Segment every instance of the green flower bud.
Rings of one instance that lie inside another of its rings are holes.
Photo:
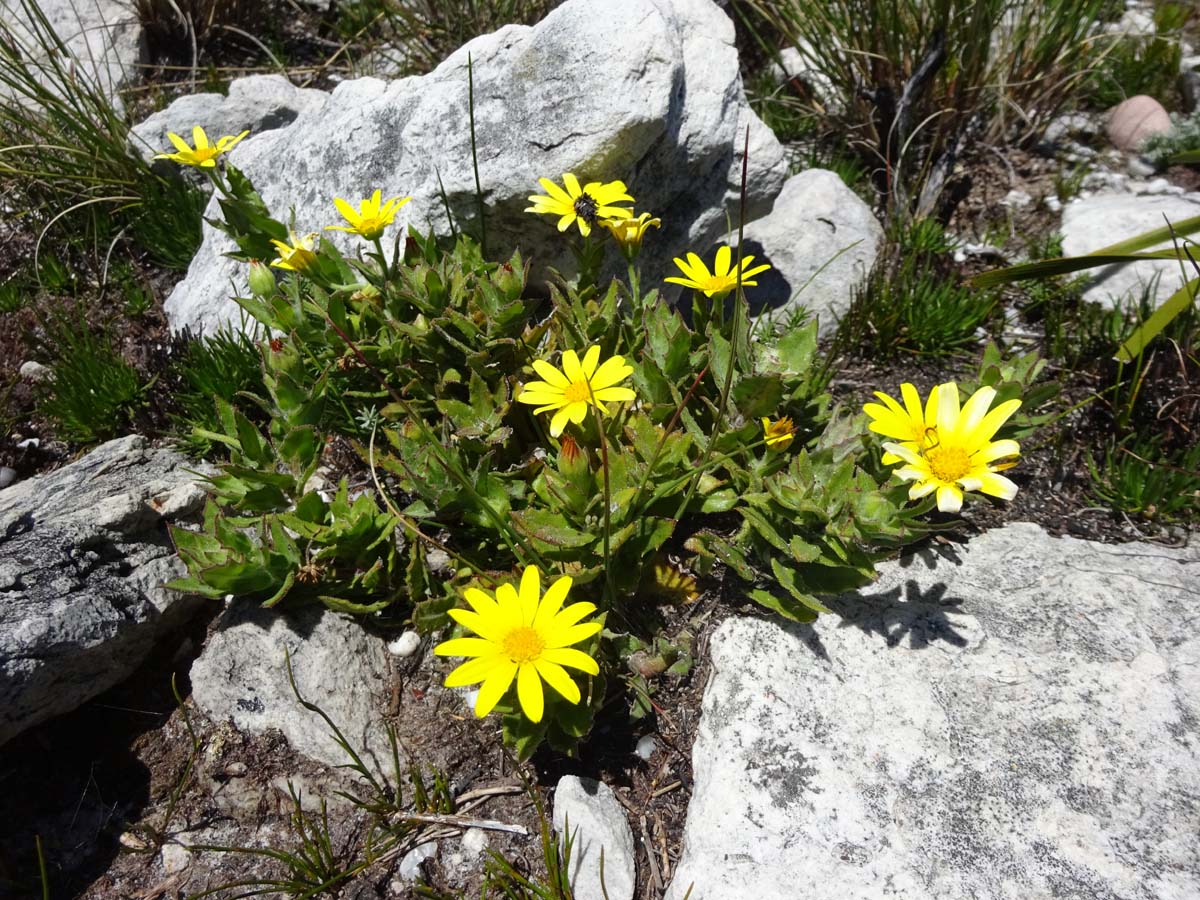
[[[270,268],[258,260],[251,260],[248,280],[250,289],[253,294],[261,298],[267,298],[275,293],[277,286],[276,278]]]

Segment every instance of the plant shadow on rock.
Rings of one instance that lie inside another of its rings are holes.
[[[946,596],[949,587],[942,581],[923,591],[917,581],[909,579],[903,587],[897,586],[883,593],[864,597],[855,594],[843,596],[826,603],[840,618],[839,627],[856,627],[868,634],[877,634],[884,638],[887,648],[898,647],[907,636],[909,649],[925,649],[939,641],[961,648],[968,647],[969,641],[948,614],[962,611],[963,599]]]

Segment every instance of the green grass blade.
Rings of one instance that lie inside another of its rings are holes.
[[[1145,348],[1170,322],[1193,304],[1196,291],[1200,286],[1200,278],[1196,278],[1186,283],[1155,311],[1146,321],[1139,325],[1126,341],[1122,344],[1115,357],[1120,362],[1129,363],[1143,352]]]

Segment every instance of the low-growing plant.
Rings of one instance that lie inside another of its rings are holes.
[[[1148,158],[1159,168],[1176,163],[1200,162],[1200,110],[1196,110],[1187,115],[1170,114],[1171,127],[1167,132],[1154,134],[1147,138],[1141,148],[1142,156]]]
[[[218,415],[217,399],[232,403],[239,392],[261,397],[265,392],[260,352],[256,340],[247,332],[244,321],[242,328],[224,324],[210,335],[197,337],[186,334],[182,337],[183,345],[172,368],[173,375],[178,379],[179,387],[171,394],[175,409],[170,416],[175,438],[185,452],[193,456],[206,456],[222,444],[203,435],[222,428]]]
[[[888,358],[904,352],[933,356],[961,353],[980,344],[980,331],[997,311],[998,291],[974,289],[956,280],[948,255],[953,250],[953,241],[936,221],[926,219],[903,228],[885,248],[865,284],[855,290],[850,307],[840,321],[835,343],[838,352],[859,352]]]
[[[786,333],[753,333],[742,288],[767,268],[724,245],[711,264],[692,253],[667,280],[693,290],[690,322],[643,285],[638,252],[657,219],[633,211],[623,182],[542,179],[528,211],[549,216],[577,236],[578,277],[551,277],[547,299],[527,290],[529,267],[518,253],[497,264],[466,234],[443,241],[410,228],[406,239],[383,239],[408,199],[374,193],[357,204],[333,198],[345,224],[327,224],[361,238],[360,252],[348,256],[315,233],[295,233],[273,218],[245,175],[222,161],[231,136],[171,155],[211,177],[224,218],[212,221],[237,245],[233,256],[250,264],[250,294],[236,301],[272,337],[263,356],[265,393],[216,402],[222,428],[195,432],[229,448],[200,532],[171,531],[190,573],[172,586],[213,597],[246,596],[269,605],[307,599],[361,614],[397,604],[422,628],[460,627],[435,653],[468,658],[447,676],[448,686],[479,685],[475,714],[500,713],[505,741],[524,760],[543,742],[568,753],[587,735],[612,683],[637,651],[684,665],[683,636],[665,644],[645,624],[644,606],[664,602],[650,575],[668,542],[686,551],[688,569],[709,574],[719,567],[745,582],[749,598],[784,618],[807,622],[826,609],[820,598],[868,583],[879,556],[923,530],[920,518],[935,502],[881,465],[855,417],[830,407],[814,321]],[[377,488],[351,500],[345,480],[329,502],[311,481],[329,433],[351,437]],[[623,254],[628,277],[601,284],[597,277],[606,247]],[[944,442],[951,442],[958,413],[948,408],[940,421]],[[245,400],[266,414],[261,428],[237,408]],[[919,465],[937,446],[903,443]],[[973,416],[996,392],[987,386],[968,403]],[[913,241],[942,248],[945,235],[921,232]],[[974,430],[968,453],[987,447],[991,435]],[[449,559],[449,573],[430,568],[433,549]],[[958,492],[950,483],[936,500]]]
[[[1169,523],[1183,519],[1192,520],[1200,513],[1200,443],[1173,451],[1163,451],[1161,438],[1157,436],[1145,437],[1131,435],[1121,439],[1113,439],[1106,444],[1099,458],[1089,453],[1086,460],[1092,482],[1091,489],[1095,501],[1115,511],[1148,520]]]
[[[92,444],[120,435],[143,404],[146,387],[139,374],[115,349],[107,329],[90,327],[82,315],[59,310],[44,317],[38,347],[51,372],[37,399],[37,413],[50,421],[58,438],[75,443]]]

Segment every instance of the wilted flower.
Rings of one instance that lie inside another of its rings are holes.
[[[537,406],[534,415],[553,410],[557,410],[551,421],[550,434],[556,438],[561,434],[568,420],[576,425],[583,421],[591,404],[603,413],[608,413],[605,403],[635,400],[636,395],[631,389],[615,386],[633,372],[621,356],[613,356],[598,366],[600,346],[592,346],[586,352],[582,363],[574,350],[567,349],[562,356],[562,372],[543,360],[533,360],[533,368],[545,380],[526,383],[516,399],[520,402]]]
[[[767,417],[762,418],[765,442],[768,449],[779,451],[786,449],[793,442],[795,426],[792,419],[786,416],[774,422]]]
[[[250,133],[247,129],[236,136],[222,136],[215,145],[210,144],[207,135],[201,126],[197,125],[193,129],[193,138],[194,148],[178,135],[168,131],[168,137],[178,152],[171,154],[165,153],[155,154],[155,159],[169,159],[181,164],[203,168],[214,168],[218,157],[232,149],[240,141]]]
[[[573,224],[577,224],[582,235],[587,238],[593,227],[603,219],[623,219],[631,216],[631,210],[613,204],[623,202],[633,202],[633,198],[627,194],[625,184],[620,181],[604,183],[592,182],[581,188],[575,175],[565,172],[563,179],[565,190],[547,178],[542,178],[538,181],[549,196],[533,195],[528,198],[533,206],[526,208],[526,212],[559,216],[558,231],[565,231]]]
[[[519,592],[510,584],[499,585],[493,598],[480,589],[469,588],[463,593],[472,610],[450,609],[449,616],[479,636],[447,640],[434,648],[435,655],[473,657],[453,670],[445,680],[446,687],[459,687],[482,682],[474,709],[478,718],[488,715],[516,680],[517,695],[522,711],[533,722],[540,722],[544,713],[543,680],[569,703],[578,704],[582,696],[578,686],[562,667],[572,668],[595,676],[600,670],[595,660],[586,653],[570,647],[600,632],[601,622],[579,622],[597,609],[591,602],[575,603],[562,608],[573,580],[568,576],[559,577],[542,596],[538,568],[530,565],[522,575]]]
[[[737,266],[732,264],[732,252],[730,247],[723,245],[716,252],[713,270],[711,274],[702,259],[696,254],[691,252],[687,253],[687,261],[677,258],[673,260],[686,277],[667,277],[664,281],[682,285],[704,293],[707,297],[722,296],[733,290],[738,284]],[[741,285],[746,286],[756,286],[756,282],[751,280],[754,276],[770,269],[770,265],[764,264],[750,269],[755,256],[746,256],[741,261]]]
[[[287,270],[302,272],[306,271],[315,263],[317,258],[313,248],[313,242],[316,236],[314,232],[303,236],[298,236],[293,232],[289,232],[289,244],[272,238],[271,242],[277,249],[279,254],[278,258],[271,262],[271,266]]]
[[[992,387],[984,387],[975,392],[960,410],[958,386],[952,382],[938,386],[933,420],[925,411],[923,440],[920,444],[887,442],[882,446],[898,460],[906,464],[895,472],[901,479],[914,482],[909,492],[910,499],[918,499],[936,491],[938,508],[944,512],[954,513],[960,511],[965,491],[975,491],[1008,500],[1017,494],[1017,485],[997,473],[1014,465],[1019,454],[1019,443],[1010,439],[991,441],[994,434],[1021,405],[1021,400],[1011,399],[989,410],[996,393]]]
[[[340,197],[333,200],[334,204],[345,219],[350,223],[350,227],[337,225],[326,226],[326,230],[337,230],[357,234],[365,239],[373,241],[378,239],[383,233],[386,227],[394,222],[397,212],[410,201],[411,197],[393,197],[383,202],[381,190],[376,189],[371,197],[361,201],[360,210],[355,210],[351,204]]]

